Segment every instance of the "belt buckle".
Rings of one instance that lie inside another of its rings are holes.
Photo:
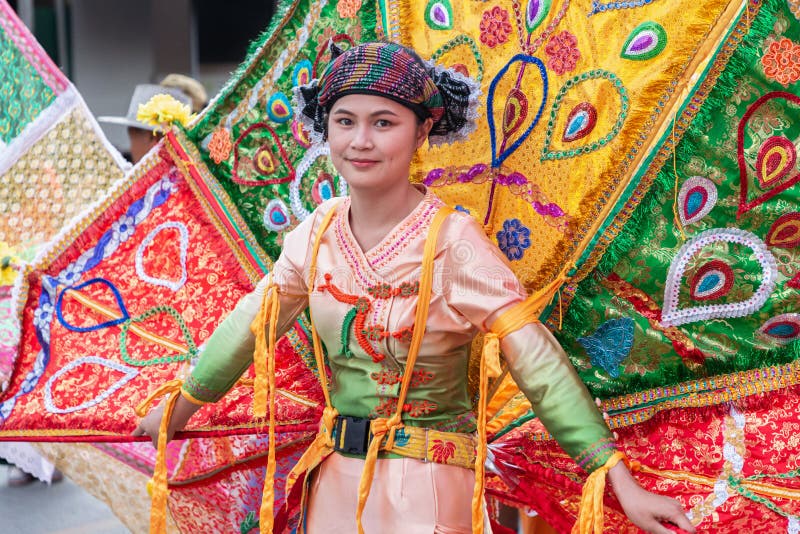
[[[335,428],[336,432],[336,438],[334,441],[334,450],[348,454],[366,456],[367,451],[370,439],[370,424],[371,420],[367,418],[344,416],[338,416]]]
[[[424,447],[425,453],[423,460],[424,463],[428,463],[430,461],[429,458],[429,432],[430,428],[428,427],[424,427],[425,441]]]

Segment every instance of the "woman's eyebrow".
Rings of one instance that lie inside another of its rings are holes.
[[[396,113],[388,109],[384,109],[382,110],[378,110],[370,113],[369,117],[374,117],[380,115],[387,115],[398,116]],[[331,113],[334,115],[340,115],[338,114],[346,115],[355,116],[355,113],[345,108],[337,108]]]

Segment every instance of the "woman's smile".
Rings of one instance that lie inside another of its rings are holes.
[[[352,165],[358,169],[366,169],[370,168],[379,163],[379,160],[360,158],[350,158],[346,160]]]

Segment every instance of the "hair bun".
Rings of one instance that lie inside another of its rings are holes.
[[[443,67],[427,61],[428,72],[438,89],[442,97],[445,111],[440,120],[434,123],[429,138],[430,145],[437,145],[456,142],[467,138],[477,127],[478,108],[481,91],[478,82],[454,70]]]

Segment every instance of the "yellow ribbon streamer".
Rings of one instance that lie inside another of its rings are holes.
[[[476,421],[478,437],[475,465],[475,481],[472,500],[472,528],[473,534],[483,534],[484,528],[483,507],[485,484],[484,478],[487,449],[486,427],[488,396],[488,384],[489,378],[497,378],[502,372],[500,361],[500,348],[498,335],[494,333],[485,334],[481,358],[479,380],[479,403],[478,416]]]
[[[626,458],[622,452],[616,451],[604,465],[590,474],[583,488],[578,519],[572,530],[572,534],[602,534],[604,522],[604,507],[603,500],[607,474],[610,469]]]
[[[276,470],[275,447],[275,392],[276,388],[275,365],[275,350],[278,320],[280,309],[278,288],[272,283],[271,274],[258,315],[251,325],[251,330],[256,336],[256,343],[254,353],[254,366],[255,370],[253,411],[254,417],[263,419],[266,415],[268,403],[269,416],[268,427],[268,459],[259,517],[260,527],[264,532],[272,532],[274,521],[274,475]],[[265,329],[269,324],[269,335],[267,336]]]
[[[265,418],[267,414],[267,405],[269,393],[274,387],[274,373],[270,373],[268,369],[270,360],[274,360],[275,342],[275,335],[280,307],[277,287],[273,282],[271,273],[258,314],[249,327],[255,336],[254,363],[255,376],[254,385],[253,414],[255,418]],[[269,335],[267,335],[266,328],[269,324]]]
[[[152,484],[148,483],[148,487],[153,489],[151,495],[150,534],[162,534],[166,532],[166,511],[168,494],[166,460],[167,432],[168,425],[171,418],[175,403],[180,393],[183,381],[179,379],[174,379],[164,383],[148,395],[146,399],[135,408],[135,413],[140,417],[144,417],[155,399],[167,395],[160,425],[157,448],[157,453],[153,476],[151,480]]]
[[[494,321],[485,337],[482,350],[479,377],[479,392],[477,424],[478,441],[476,449],[475,472],[475,483],[472,500],[472,534],[484,534],[483,506],[485,485],[485,463],[487,455],[487,426],[489,399],[488,390],[489,379],[501,376],[502,372],[500,361],[500,340],[511,333],[528,324],[538,321],[539,315],[567,279],[567,269],[565,269],[553,281],[518,304],[507,310]],[[503,395],[508,396],[508,391],[504,390]]]
[[[420,281],[414,325],[415,325],[403,375],[395,414],[390,418],[380,418],[372,421],[371,429],[374,436],[369,446],[359,486],[359,496],[356,514],[356,521],[359,534],[364,534],[361,518],[371,486],[378,454],[384,436],[388,435],[386,444],[383,449],[389,451],[393,448],[396,430],[403,427],[402,412],[411,382],[413,371],[426,328],[433,280],[433,266],[439,230],[444,221],[455,210],[445,206],[438,210],[431,223],[424,247]]]
[[[272,533],[274,524],[274,474],[276,469],[274,436],[275,416],[275,349],[280,307],[277,287],[270,280],[259,313],[250,328],[256,336],[256,345],[254,355],[254,364],[256,375],[254,383],[254,417],[266,417],[267,397],[269,402],[269,447],[267,469],[259,515],[259,524],[261,532]],[[335,417],[330,401],[320,340],[314,328],[312,319],[312,337],[316,359],[326,403],[320,433],[295,466],[287,478],[286,491],[287,497],[298,476],[304,472],[297,467],[302,464],[313,469],[332,451],[332,441],[330,437]],[[316,272],[316,261],[322,237],[336,211],[334,206],[324,217],[319,227],[312,252],[308,292],[310,297],[313,291]],[[326,434],[320,439],[324,427]],[[265,332],[269,323],[269,335]]]

